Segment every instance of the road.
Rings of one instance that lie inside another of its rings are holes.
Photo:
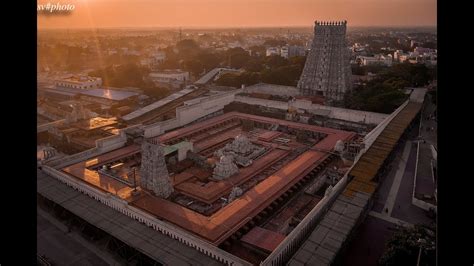
[[[63,224],[48,213],[37,207],[37,254],[46,256],[49,262],[55,265],[75,265],[79,266],[88,265],[94,266],[109,265],[124,265],[117,261],[109,254],[99,249],[92,244],[88,242],[74,231],[69,233],[66,225]]]

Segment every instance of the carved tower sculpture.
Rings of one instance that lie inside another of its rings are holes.
[[[297,86],[302,95],[313,96],[319,95],[325,97],[327,104],[332,105],[343,100],[346,92],[350,90],[352,85],[351,80],[350,53],[346,43],[346,21],[340,22],[322,22],[316,21],[314,29],[314,37],[310,51],[307,57],[303,71]]]
[[[142,153],[140,173],[140,183],[141,187],[150,190],[154,192],[154,194],[160,197],[165,198],[169,197],[174,190],[168,173],[164,156],[164,152],[163,148],[158,141],[150,140],[144,140],[142,144]]]

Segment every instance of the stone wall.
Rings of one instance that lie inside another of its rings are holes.
[[[248,93],[260,93],[273,95],[286,96],[295,96],[299,95],[299,91],[296,87],[280,85],[261,83],[257,83],[259,84],[252,85],[248,87],[244,88],[243,92]]]
[[[125,201],[112,194],[104,192],[103,191],[88,185],[54,168],[47,166],[43,166],[43,172],[50,176],[107,206],[152,228],[158,232],[168,236],[220,262],[227,265],[251,265],[251,264],[227,252],[200,239],[180,228],[170,223],[163,221],[152,215],[130,205]]]
[[[348,109],[328,106],[316,104],[311,103],[311,101],[305,100],[297,100],[290,102],[285,102],[262,99],[243,96],[235,96],[235,101],[248,104],[257,105],[283,110],[288,110],[289,107],[306,110],[311,113],[316,113],[320,110],[325,110],[329,111],[328,118],[360,123],[377,125],[390,115],[385,114],[370,112]]]
[[[224,109],[224,106],[234,101],[235,94],[240,93],[241,89],[231,91],[197,99],[192,104],[183,106],[176,108],[176,118],[171,119],[155,123],[144,127],[144,134],[146,138],[157,136],[164,133],[166,131],[174,129],[191,123],[201,118]]]

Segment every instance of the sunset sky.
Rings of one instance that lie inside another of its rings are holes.
[[[349,26],[436,26],[436,0],[63,0],[59,3],[75,4],[75,9],[69,14],[38,15],[38,28],[98,28],[121,27],[250,27],[273,26],[312,26],[315,20],[347,20]],[[58,1],[39,0],[37,4],[52,3],[57,3]]]

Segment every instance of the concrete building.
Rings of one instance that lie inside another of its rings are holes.
[[[85,76],[72,76],[70,77],[56,80],[55,83],[56,88],[64,88],[81,89],[85,90],[90,89],[94,89],[99,88],[102,84],[102,80],[101,78]]]
[[[393,61],[392,55],[387,55],[377,54],[379,55],[371,56],[372,57],[366,56],[358,56],[356,60],[357,61],[362,65],[364,66],[377,65],[391,66]]]
[[[180,70],[163,70],[165,71],[149,73],[149,76],[153,82],[157,84],[158,85],[170,87],[174,88],[178,88],[184,85],[188,82],[190,77],[188,72]]]
[[[85,117],[81,117],[81,114],[73,114],[64,120],[60,120],[56,123],[51,123],[51,126],[47,126],[46,133],[42,140],[55,146],[58,150],[68,154],[80,152],[95,147],[97,140],[117,135],[118,127],[116,118],[109,118],[97,117],[91,118]]]
[[[152,68],[158,67],[161,64],[166,60],[166,53],[162,51],[157,51],[159,52],[152,53],[149,57],[145,58],[140,61],[140,64]]]
[[[159,64],[163,63],[166,59],[166,53],[163,51],[159,51],[157,52],[152,54],[151,58],[153,59],[153,63],[155,64]]]
[[[302,74],[297,86],[303,95],[307,95],[311,96],[315,95],[324,96],[328,105],[335,102],[342,101],[346,92],[350,90],[352,85],[351,78],[351,71],[349,54],[349,50],[346,43],[346,21],[340,22],[322,22],[316,21],[314,29],[314,37],[311,49],[306,61]]]
[[[421,43],[415,40],[411,40],[410,43],[410,47],[413,47],[411,48],[416,47]]]
[[[280,49],[277,47],[270,47],[268,48],[267,48],[266,52],[266,56],[280,55]]]
[[[364,51],[365,51],[366,47],[365,45],[361,45],[360,43],[357,43],[353,44],[352,48],[352,52],[356,53],[360,53]]]
[[[280,56],[284,58],[289,58],[289,46],[283,46],[280,50]]]
[[[128,91],[116,88],[106,87],[85,89],[79,88],[57,87],[58,88],[47,89],[38,91],[38,95],[49,99],[55,101],[59,104],[63,101],[68,101],[78,99],[85,103],[95,103],[107,108],[119,107],[121,106],[128,105],[133,106],[138,100],[140,93],[131,91]]]
[[[393,59],[394,61],[398,61],[400,60],[400,56],[406,55],[407,54],[402,51],[404,50],[396,50],[394,53]]]

